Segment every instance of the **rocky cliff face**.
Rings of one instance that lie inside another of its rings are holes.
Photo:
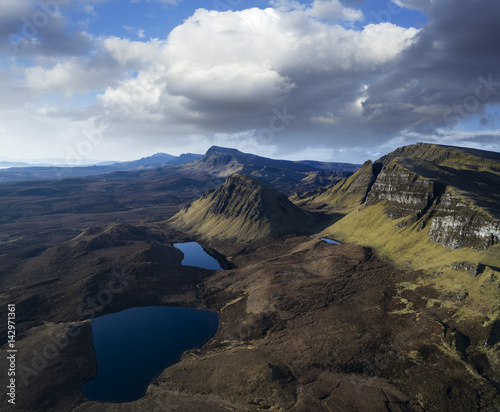
[[[419,230],[430,224],[429,236],[431,240],[453,249],[464,247],[470,247],[478,249],[485,249],[500,242],[500,221],[496,220],[484,210],[471,202],[470,194],[464,193],[460,195],[454,194],[453,186],[449,185],[438,177],[428,178],[410,170],[394,159],[387,165],[383,167],[367,197],[366,205],[375,204],[382,201],[386,202],[386,214],[393,219],[408,217],[397,225],[402,227],[420,220]]]
[[[430,225],[429,236],[431,240],[447,247],[454,248],[470,247],[477,249],[485,249],[500,242],[500,194],[498,190],[500,186],[500,154],[470,149],[424,144],[417,144],[398,149],[373,163],[368,162],[351,177],[320,193],[311,193],[301,199],[301,203],[315,203],[317,208],[322,201],[332,209],[343,209],[348,212],[353,209],[381,203],[385,205],[386,215],[392,219],[407,218],[397,223],[398,229],[417,222],[419,231]]]
[[[383,167],[367,197],[366,205],[383,201],[387,202],[386,213],[391,218],[409,217],[404,221],[399,223],[400,227],[420,220],[420,230],[430,223],[429,237],[433,241],[454,249],[464,247],[471,247],[477,249],[485,249],[500,242],[500,222],[495,215],[498,211],[496,189],[500,176],[495,173],[495,164],[485,168],[479,173],[483,179],[477,180],[477,169],[486,159],[479,158],[475,165],[472,159],[479,153],[475,150],[467,159],[467,163],[461,164],[460,159],[465,157],[462,151],[453,159],[453,151],[447,147],[439,156],[439,148],[418,146],[414,149],[432,154],[432,158],[445,159],[441,165],[438,159],[432,162],[425,159],[412,157],[404,158],[390,155],[379,160]],[[494,162],[490,157],[485,156],[488,163]],[[410,151],[407,147],[404,151],[408,156]]]
[[[462,149],[455,151],[447,147],[443,148],[435,145],[419,145],[414,146],[415,153],[411,155],[411,146],[398,150],[408,158],[389,155],[378,161],[383,167],[367,197],[367,205],[383,201],[387,203],[386,212],[389,217],[394,219],[404,217],[409,218],[399,223],[400,227],[420,220],[419,231],[430,224],[429,236],[431,240],[451,248],[471,247],[477,249],[485,249],[500,242],[500,222],[498,218],[497,188],[500,181],[500,175],[495,171],[500,170],[500,162],[495,162],[494,156],[487,152],[484,157],[479,157],[480,151],[469,153]],[[472,160],[477,157],[477,162]]]
[[[493,219],[488,214],[467,202],[464,198],[454,195],[448,190],[439,200],[439,202],[433,211],[433,216],[431,225],[429,235],[432,240],[452,249],[464,247],[472,247],[478,249],[485,249],[500,242],[500,222]]]
[[[388,201],[388,206],[386,210],[389,217],[394,218],[399,218],[410,215],[422,216],[432,204],[442,191],[444,186],[438,182],[423,177],[411,171],[397,163],[392,163],[382,168],[367,197],[366,204],[373,204],[383,201]]]

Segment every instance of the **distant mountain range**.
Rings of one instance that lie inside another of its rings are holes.
[[[322,170],[334,172],[354,172],[359,169],[359,165],[347,163],[320,162],[307,160],[301,161],[278,160],[247,153],[240,152],[239,150],[216,146],[212,146],[199,161],[193,163],[188,167],[195,169],[214,173],[221,177],[226,177],[234,173],[249,171],[254,173],[258,170],[285,170],[291,172],[307,173],[308,172]]]
[[[126,167],[132,170],[150,169],[167,166],[176,166],[199,159],[203,155],[197,154],[189,153],[176,156],[164,153],[158,153],[151,156],[142,158],[138,160],[113,164],[112,167],[119,168],[122,170]]]
[[[84,178],[108,175],[112,178],[116,178],[116,172],[120,172],[121,179],[136,178],[138,172],[150,171],[156,169],[163,169],[164,173],[176,172],[190,177],[202,173],[215,177],[224,178],[234,173],[239,173],[255,177],[264,183],[286,194],[313,190],[326,185],[333,184],[349,176],[359,169],[360,165],[345,163],[336,163],[309,161],[295,161],[279,160],[243,153],[235,149],[213,146],[203,155],[188,153],[176,157],[165,153],[160,153],[134,161],[116,163],[109,165],[101,165],[74,167],[19,167],[0,170],[0,183],[36,181],[50,181],[77,178]],[[129,175],[122,172],[134,172]]]
[[[308,161],[298,161],[278,160],[241,152],[235,149],[212,146],[201,159],[185,164],[180,167],[183,173],[202,172],[215,176],[224,178],[235,173],[251,176],[271,187],[288,195],[297,192],[303,192],[327,185],[336,183],[352,174],[359,169],[360,165],[347,163],[339,163]]]
[[[38,165],[34,166],[24,163],[0,162],[0,167],[7,167],[7,169],[0,170],[0,183],[35,181],[47,181],[95,176],[120,171],[131,171],[146,170],[170,166],[177,166],[200,158],[203,155],[189,153],[178,156],[162,153],[157,154],[137,160],[125,162],[120,162],[109,164],[105,162],[99,164],[87,166],[57,166],[46,165],[42,166]]]
[[[32,166],[31,164],[22,162],[1,161],[0,161],[0,168],[20,167],[27,167]]]

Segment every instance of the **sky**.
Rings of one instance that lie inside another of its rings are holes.
[[[422,141],[500,151],[500,2],[496,0],[256,0],[1,0],[0,11],[0,160],[63,159],[70,166],[97,160],[131,160],[161,152],[173,154],[205,152],[212,145],[229,147],[269,157],[362,163],[369,158],[373,160],[401,146]]]

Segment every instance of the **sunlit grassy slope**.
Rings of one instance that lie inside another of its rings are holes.
[[[279,234],[303,232],[307,232],[313,222],[312,215],[300,209],[288,200],[286,196],[272,189],[251,177],[236,174],[228,178],[225,184],[215,191],[206,194],[200,199],[187,206],[172,218],[169,222],[176,228],[198,235],[203,238],[230,239],[241,242],[251,241]]]
[[[429,224],[421,231],[417,231],[418,223],[401,228],[395,226],[405,218],[391,220],[385,213],[386,204],[382,202],[375,205],[361,207],[350,213],[327,229],[324,233],[351,243],[360,243],[375,247],[381,255],[392,260],[398,264],[408,264],[417,269],[441,270],[451,267],[454,262],[465,261],[479,262],[489,266],[500,267],[500,244],[485,250],[478,250],[470,248],[450,249],[429,240]]]
[[[328,236],[347,243],[355,243],[373,247],[383,259],[390,260],[399,266],[423,270],[422,275],[416,284],[400,284],[401,290],[412,289],[418,286],[432,286],[441,294],[436,303],[450,312],[451,319],[467,331],[471,326],[464,327],[464,322],[487,328],[499,318],[500,293],[498,289],[500,276],[500,244],[485,250],[478,250],[470,248],[450,249],[431,241],[428,234],[428,226],[419,232],[416,223],[400,229],[396,227],[397,223],[405,218],[392,220],[385,215],[385,204],[379,204],[360,208],[350,213],[323,232],[321,236]],[[465,271],[453,270],[454,263],[464,261],[483,264],[487,266],[479,276],[475,277]],[[433,305],[433,300],[429,299],[428,305]]]
[[[398,219],[391,219],[387,214],[388,210],[400,207],[405,211],[405,205],[383,200],[374,202],[373,198],[366,205],[360,202],[366,188],[366,179],[359,179],[368,172],[366,163],[356,174],[340,183],[323,195],[321,201],[325,201],[339,212],[343,211],[346,215],[320,234],[345,242],[371,246],[378,252],[379,256],[403,268],[421,270],[419,278],[412,282],[402,282],[399,286],[399,291],[402,295],[418,288],[431,287],[438,295],[427,298],[427,307],[434,311],[443,322],[450,323],[474,342],[471,350],[486,356],[491,365],[500,364],[499,344],[489,346],[485,344],[493,326],[500,318],[500,243],[482,250],[466,247],[451,249],[431,240],[429,231],[433,217],[426,221],[424,214],[404,216]],[[373,163],[389,167],[396,164],[417,174],[422,181],[430,179],[446,187],[446,192],[461,198],[462,207],[473,213],[484,213],[494,220],[498,219],[500,207],[498,200],[499,191],[500,154],[457,148],[420,144],[399,149]],[[393,176],[391,180],[386,179],[382,184],[394,186],[395,193],[406,190],[410,193],[415,193],[411,186],[407,187]],[[460,261],[471,265],[480,264],[480,273],[476,276],[464,270],[454,269]],[[443,207],[439,213],[457,213],[456,209]],[[404,313],[418,313],[409,306]],[[316,202],[318,198],[311,198],[305,202]],[[342,190],[348,186],[356,190]],[[380,186],[375,185],[376,190],[380,190]]]
[[[254,222],[247,220],[243,217],[237,216],[230,218],[225,216],[213,214],[210,210],[212,198],[202,198],[190,205],[189,208],[183,210],[173,217],[170,223],[179,229],[188,231],[199,235],[206,238],[232,238],[241,241],[252,240],[260,237],[269,236],[271,232],[269,223],[264,221]]]

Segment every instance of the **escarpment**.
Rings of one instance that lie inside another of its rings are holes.
[[[388,217],[395,219],[407,217],[397,224],[402,227],[409,223],[419,222],[418,230],[422,230],[425,226],[430,224],[429,236],[431,240],[447,247],[454,248],[469,247],[477,249],[485,249],[500,242],[500,225],[498,209],[498,192],[495,188],[500,187],[500,174],[492,173],[493,168],[485,168],[479,172],[473,167],[456,163],[452,167],[438,164],[421,159],[407,158],[395,158],[383,167],[367,197],[366,205],[385,201],[386,205],[385,211]],[[482,179],[478,180],[478,174],[482,174]]]
[[[453,249],[466,247],[483,250],[500,243],[500,154],[469,149],[420,143],[398,149],[374,162],[367,162],[352,176],[321,192],[313,192],[301,197],[297,204],[313,204],[318,208],[329,209],[347,213],[374,205],[383,205],[386,216],[397,221],[396,225],[398,229],[415,224],[415,230],[420,231],[429,227],[429,240]]]
[[[410,215],[415,215],[419,218],[428,210],[436,199],[440,196],[446,186],[440,182],[425,178],[397,163],[391,163],[382,169],[371,189],[367,196],[366,205],[373,204],[383,201],[387,201],[388,205],[386,209],[387,215],[391,218],[398,218]]]
[[[435,209],[430,228],[429,235],[432,240],[450,248],[472,247],[478,249],[485,249],[500,242],[500,221],[494,219],[485,212],[464,200],[462,197],[454,195],[451,190],[447,190],[441,197],[438,205]]]

